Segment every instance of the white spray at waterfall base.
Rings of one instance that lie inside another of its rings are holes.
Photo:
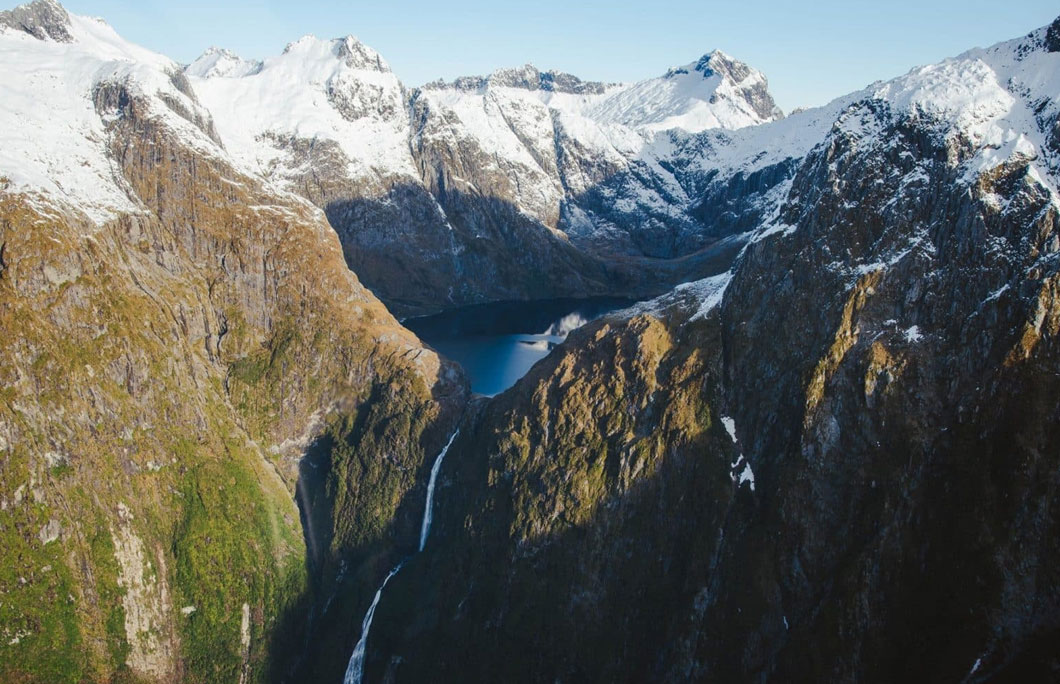
[[[352,654],[342,684],[361,684],[366,653],[367,640],[374,615],[386,584],[400,571],[406,561],[402,561],[390,571],[378,589],[368,610],[362,622],[361,635]],[[460,431],[456,430],[436,458],[432,468],[428,484],[428,488],[418,551],[422,551],[425,546],[431,527],[434,494],[437,479],[443,459]]]

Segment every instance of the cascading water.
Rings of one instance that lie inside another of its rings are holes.
[[[426,502],[424,515],[421,527],[421,532],[418,550],[423,551],[428,537],[432,519],[433,501],[436,482],[443,459],[454,440],[459,433],[457,429],[443,448],[433,464],[428,486]]]
[[[362,622],[362,632],[353,652],[344,677],[344,684],[360,684],[363,674],[363,667],[365,658],[367,639],[373,618],[384,588],[391,578],[399,572],[404,563],[400,563],[391,570],[376,593],[372,602]]]
[[[400,571],[406,561],[402,561],[390,571],[377,591],[369,608],[362,622],[361,635],[350,658],[344,678],[343,684],[361,684],[366,653],[367,640],[374,615],[386,584]],[[428,489],[418,551],[422,551],[425,546],[431,526],[434,493],[437,479],[443,459],[460,431],[456,430],[436,458],[432,468],[428,484]]]

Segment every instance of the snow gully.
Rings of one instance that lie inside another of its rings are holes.
[[[383,590],[392,577],[396,575],[407,561],[407,559],[393,568],[388,574],[378,589],[368,610],[362,622],[361,636],[352,654],[342,684],[361,684],[366,653],[367,640],[376,609],[381,598]],[[435,487],[442,462],[448,450],[459,433],[457,428],[436,458],[431,471],[428,487],[425,509],[422,523],[418,552],[423,551],[428,537],[432,520],[432,515]]]

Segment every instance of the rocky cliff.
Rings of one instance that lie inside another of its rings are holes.
[[[369,569],[416,540],[416,512],[402,513],[408,493],[422,491],[430,465],[422,459],[442,443],[463,399],[461,377],[401,327],[345,266],[339,243],[319,209],[240,171],[219,144],[213,125],[176,64],[123,42],[103,23],[69,15],[59,5],[44,0],[0,16],[4,58],[33,64],[5,64],[4,148],[0,200],[0,323],[6,341],[0,349],[0,633],[0,679],[7,681],[258,681],[282,676],[302,648],[312,607],[335,595],[352,603],[364,599],[355,574],[365,562]],[[318,485],[299,474],[298,462],[308,442],[333,423],[350,425],[340,433],[358,457]],[[303,515],[318,515],[307,503],[328,504],[329,526],[304,537],[295,491],[301,484]],[[336,584],[340,563],[354,578]],[[360,486],[369,472],[374,486]]]

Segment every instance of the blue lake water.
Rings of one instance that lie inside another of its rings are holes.
[[[430,316],[406,319],[403,324],[444,356],[460,364],[467,374],[474,392],[490,396],[503,392],[529,371],[531,367],[564,340],[570,331],[596,318],[631,304],[630,300],[611,298],[564,299],[529,302],[503,302],[461,308]]]

